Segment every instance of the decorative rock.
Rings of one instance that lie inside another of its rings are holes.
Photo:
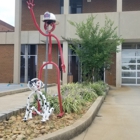
[[[0,129],[0,131],[4,130],[4,126],[1,126]]]
[[[35,128],[37,126],[34,124],[29,125],[33,128]]]
[[[10,119],[10,120],[15,121],[16,119],[16,117],[15,116],[11,116]]]
[[[45,128],[47,132],[50,128],[50,126],[47,126]]]
[[[22,129],[22,127],[20,126],[16,128],[18,129],[16,130],[21,131]]]
[[[10,124],[14,122],[14,120],[9,120],[9,122]]]
[[[11,133],[16,134],[20,134],[22,132],[18,131],[15,131],[15,130]]]
[[[39,134],[40,132],[40,130],[36,130],[35,128],[34,133]]]
[[[72,120],[73,120],[73,117],[69,115],[68,114],[65,118],[65,119]]]
[[[45,129],[45,126],[41,126],[40,129]]]
[[[42,134],[46,133],[46,129],[43,129],[40,131],[41,133]]]
[[[26,135],[21,135],[23,134],[19,135],[18,135],[16,140],[21,140],[27,137],[24,136]]]
[[[27,133],[25,131],[21,131],[21,134],[24,135]]]
[[[32,133],[30,136],[32,140],[35,136],[36,135]]]
[[[0,138],[4,137],[3,136],[3,134],[0,134]]]
[[[28,125],[32,125],[34,123],[33,120],[29,120],[27,123]]]
[[[21,116],[17,116],[17,120],[22,120],[22,117]]]
[[[39,124],[41,122],[37,120],[33,122],[36,124]]]
[[[31,134],[31,130],[29,129],[27,129],[26,132],[26,134],[30,135]]]
[[[7,134],[9,134],[13,131],[9,130],[6,130],[5,133]]]

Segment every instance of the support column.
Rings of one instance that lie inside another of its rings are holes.
[[[64,0],[64,14],[69,14],[69,0]]]
[[[121,87],[121,83],[122,79],[121,81],[122,74],[120,73],[122,73],[121,69],[122,59],[121,54],[122,48],[122,44],[117,47],[120,51],[121,52],[116,53],[116,87]]]
[[[122,0],[117,0],[117,12],[122,12]]]
[[[68,80],[68,42],[64,41],[63,44],[63,51],[64,61],[66,68],[66,72],[62,74],[64,75],[61,77],[63,77],[62,82],[63,80],[63,84],[67,84]],[[64,14],[69,14],[69,0],[64,0]],[[66,36],[66,32],[67,32],[66,28],[66,24],[65,27],[65,38]],[[64,21],[67,22],[67,20]]]
[[[61,77],[63,77],[62,82],[63,80],[63,84],[67,84],[68,78],[67,80],[68,72],[68,42],[64,41],[66,42],[63,42],[63,51],[64,61],[66,68],[66,72],[62,74],[64,75]]]
[[[22,7],[21,6],[22,0],[15,0],[15,25],[14,40],[14,72],[13,79],[13,83],[19,84],[20,82],[20,63],[21,57],[20,59],[21,47],[21,11]]]

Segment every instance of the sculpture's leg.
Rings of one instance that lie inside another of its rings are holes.
[[[41,66],[40,70],[39,71],[39,79],[41,79],[42,75],[42,73],[43,67],[47,65],[48,64],[52,64],[56,67],[57,73],[57,84],[58,96],[59,104],[60,112],[58,116],[58,117],[62,117],[64,114],[63,110],[61,97],[60,88],[60,72],[59,68],[57,64],[51,61],[52,62],[47,62]]]
[[[46,120],[49,120],[50,115],[53,113],[54,109],[53,106],[47,113]]]
[[[59,104],[60,112],[58,116],[58,117],[62,117],[64,114],[62,104],[62,100],[60,90],[60,72],[59,68],[57,64],[53,62],[50,62],[56,67],[57,73],[57,86],[58,94]]]
[[[35,106],[31,107],[29,114],[29,119],[32,119],[32,111],[33,111],[35,107],[33,107]]]
[[[30,111],[30,97],[36,92],[33,92],[28,96],[27,101],[26,108],[26,112],[24,118],[23,119],[24,121],[28,120],[28,118]]]

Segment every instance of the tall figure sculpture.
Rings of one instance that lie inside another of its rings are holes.
[[[28,7],[29,9],[34,23],[39,32],[44,36],[48,37],[49,42],[48,53],[48,61],[44,63],[41,67],[39,71],[38,79],[42,80],[41,79],[42,75],[42,71],[45,66],[49,64],[51,64],[55,66],[57,71],[57,82],[58,96],[59,102],[60,112],[58,116],[58,117],[62,117],[64,114],[62,104],[60,89],[60,71],[58,65],[52,61],[52,38],[53,38],[57,41],[58,45],[58,48],[60,52],[61,62],[62,71],[65,72],[65,68],[63,56],[62,50],[60,42],[56,36],[51,33],[54,31],[56,24],[56,18],[54,14],[53,13],[45,12],[43,19],[44,24],[44,28],[45,30],[48,34],[45,33],[41,30],[36,21],[33,9],[34,5],[35,7],[34,0],[29,0],[27,1]]]

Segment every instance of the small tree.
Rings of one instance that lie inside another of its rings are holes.
[[[116,31],[117,28],[112,26],[115,24],[109,19],[106,16],[105,21],[105,25],[102,27],[100,27],[99,23],[94,24],[95,17],[92,16],[88,17],[85,23],[84,22],[78,23],[70,21],[69,22],[70,24],[76,28],[76,35],[77,35],[79,39],[67,38],[63,38],[70,44],[71,49],[73,49],[76,53],[81,63],[82,68],[82,72],[83,80],[89,82],[93,81],[93,77],[94,75],[94,80],[97,81],[101,79],[101,71],[103,72],[104,67],[105,68],[112,63],[111,59],[114,52],[115,53],[119,51],[118,49],[117,51],[117,46],[121,44],[122,40],[117,34]]]

